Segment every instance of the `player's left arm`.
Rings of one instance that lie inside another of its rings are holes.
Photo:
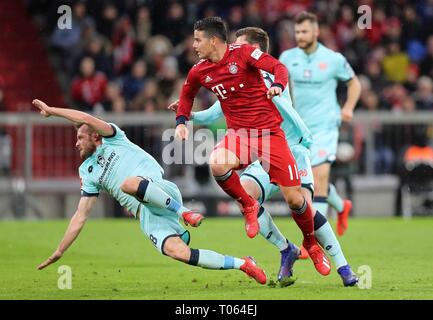
[[[353,117],[353,112],[358,101],[361,93],[361,85],[359,80],[357,76],[354,76],[352,79],[347,82],[347,99],[342,108],[341,112],[341,116],[343,121],[352,121]]]
[[[50,107],[44,102],[35,98],[32,103],[32,104],[40,110],[41,115],[46,116],[44,117],[56,116],[64,118],[76,124],[86,124],[94,129],[99,135],[104,136],[110,136],[114,134],[114,130],[112,126],[108,123],[89,114],[81,111],[71,109],[63,108]]]
[[[353,112],[356,105],[359,99],[361,92],[361,86],[360,82],[358,78],[355,74],[352,68],[344,56],[337,52],[336,57],[337,71],[336,75],[337,79],[341,81],[345,81],[347,85],[347,99],[342,108],[341,113],[341,117],[343,121],[351,121],[353,118]]]
[[[274,75],[274,81],[267,93],[267,97],[271,99],[275,96],[281,96],[281,94],[285,89],[288,83],[288,71],[284,64],[283,64],[277,59],[273,57],[269,54],[261,51],[260,49],[247,45],[243,45],[241,50],[243,59],[249,64],[257,68],[268,72]]]
[[[40,271],[49,265],[54,263],[62,257],[64,253],[70,246],[78,236],[85,224],[97,199],[97,196],[82,196],[79,202],[78,207],[75,213],[71,219],[68,227],[65,233],[63,238],[58,247],[52,255],[46,260],[37,267]]]

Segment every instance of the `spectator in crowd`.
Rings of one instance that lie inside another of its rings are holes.
[[[116,22],[119,16],[119,13],[117,8],[115,4],[109,2],[104,5],[104,6],[102,10],[102,14],[101,18],[97,20],[97,29],[99,33],[107,39],[111,39],[116,25]]]
[[[71,88],[71,95],[75,104],[83,111],[87,111],[92,110],[95,104],[101,102],[104,96],[107,83],[107,78],[103,73],[95,71],[95,64],[93,58],[89,57],[85,57],[80,64],[80,74],[73,82]]]
[[[417,90],[413,93],[413,97],[417,106],[417,109],[420,110],[433,111],[433,82],[431,78],[426,76],[423,76],[418,79],[417,88]]]
[[[138,45],[143,47],[151,35],[152,27],[152,21],[151,21],[149,8],[145,6],[143,6],[138,9],[136,16],[136,31],[135,29],[137,43]]]
[[[380,63],[376,60],[371,57],[370,56],[367,60],[365,71],[365,75],[367,76],[371,83],[371,87],[375,89],[377,93],[378,92],[382,92],[382,90],[386,87],[387,83],[387,81],[382,71],[382,68]]]
[[[81,62],[84,57],[91,57],[94,61],[96,70],[101,72],[105,74],[109,78],[111,78],[113,74],[112,65],[112,60],[110,56],[106,52],[104,45],[104,39],[98,35],[94,35],[86,46],[84,50],[75,60],[74,67],[73,65],[72,75],[76,76],[79,71],[79,66]]]
[[[126,103],[124,98],[122,95],[121,89],[120,85],[116,82],[113,81],[108,83],[105,90],[104,99],[101,105],[103,109],[103,111],[108,112],[115,112],[120,113],[126,111]]]
[[[143,89],[146,79],[147,67],[146,63],[142,60],[136,60],[132,67],[131,73],[125,79],[123,83],[123,90],[122,92],[127,101],[133,100],[138,93]]]
[[[142,111],[149,110],[153,111],[158,108],[159,105],[162,105],[161,101],[163,98],[160,94],[157,81],[154,79],[150,79],[152,80],[147,81],[144,86],[142,90],[134,99],[131,104],[131,110],[138,111]]]
[[[167,13],[167,16],[164,21],[162,29],[162,34],[168,37],[172,44],[175,46],[182,42],[185,37],[190,33],[190,29],[186,22],[185,12],[183,6],[176,2],[172,2],[169,6]]]
[[[71,25],[71,29],[61,29],[56,26],[52,35],[51,39],[51,43],[53,47],[59,49],[64,53],[68,53],[77,48],[74,47],[80,42],[84,26],[91,24],[94,24],[94,20],[89,16],[87,14],[86,9],[87,11],[86,5],[84,1],[77,1],[73,7],[73,13]]]
[[[396,39],[391,39],[388,44],[387,49],[388,51],[383,61],[383,67],[387,80],[401,83],[405,82],[407,78],[407,74],[409,66],[409,58],[407,53],[401,51],[401,47],[399,41]]]
[[[125,69],[131,65],[133,61],[134,55],[135,34],[130,18],[127,16],[122,16],[117,22],[114,30],[112,39],[113,51],[113,57],[114,71],[116,74],[120,74],[125,71]]]

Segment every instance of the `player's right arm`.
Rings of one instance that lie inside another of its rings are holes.
[[[194,99],[201,85],[198,79],[197,72],[197,64],[191,68],[188,74],[187,78],[182,88],[181,93],[179,99],[179,106],[177,110],[176,119],[176,126],[175,137],[180,140],[184,140],[188,138],[188,130],[185,124],[189,119]]]
[[[99,135],[104,136],[110,136],[114,134],[114,130],[111,125],[104,121],[95,117],[94,117],[87,113],[80,111],[71,109],[63,108],[59,108],[51,107],[42,101],[35,98],[32,103],[36,107],[40,110],[41,115],[46,116],[44,117],[56,116],[64,118],[76,124],[86,124],[94,129]]]
[[[68,227],[65,233],[63,238],[58,247],[52,255],[46,260],[37,267],[40,270],[57,261],[62,257],[64,253],[70,246],[78,236],[85,224],[97,199],[97,196],[84,196],[80,199],[77,210],[71,219]]]

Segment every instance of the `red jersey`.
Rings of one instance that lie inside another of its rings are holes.
[[[274,84],[280,85],[283,91],[288,82],[288,72],[285,66],[272,56],[249,45],[238,45],[234,44],[228,46],[224,56],[217,64],[207,60],[202,60],[191,68],[186,81],[183,86],[179,101],[179,105],[176,119],[188,119],[191,112],[194,98],[201,86],[211,90],[218,97],[229,129],[269,129],[273,131],[279,130],[282,118],[271,99],[267,99],[267,88],[263,80],[260,69],[267,71],[275,76]]]

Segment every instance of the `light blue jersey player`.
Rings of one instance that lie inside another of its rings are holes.
[[[42,269],[58,260],[73,242],[83,227],[100,192],[104,191],[111,195],[125,208],[140,220],[140,227],[156,248],[161,253],[188,264],[209,269],[237,269],[241,270],[261,284],[266,284],[266,276],[263,270],[259,268],[251,257],[239,258],[223,255],[211,250],[195,249],[188,247],[190,240],[190,233],[180,224],[179,219],[183,219],[185,223],[195,227],[200,224],[203,216],[182,206],[182,199],[179,189],[175,184],[163,178],[163,169],[154,158],[129,140],[121,129],[114,124],[105,122],[90,115],[76,110],[50,107],[40,100],[34,100],[33,104],[40,110],[41,114],[47,117],[52,115],[62,117],[78,125],[76,146],[80,152],[80,156],[84,161],[79,169],[81,181],[81,198],[76,212],[72,219],[63,239],[54,254],[37,267]]]
[[[311,147],[313,173],[316,187],[314,205],[319,211],[326,215],[328,210],[328,202],[338,212],[337,233],[342,236],[348,227],[348,218],[352,205],[349,200],[342,201],[334,186],[329,184],[330,165],[335,161],[336,157],[340,121],[351,121],[353,117],[353,112],[361,91],[360,83],[346,59],[342,55],[327,48],[317,41],[319,30],[316,15],[306,12],[302,12],[295,17],[295,36],[297,47],[283,52],[280,57],[280,61],[287,67],[291,76],[295,108],[313,135],[313,143]],[[347,86],[347,99],[341,110],[337,100],[336,89],[339,81],[345,82]]]
[[[302,192],[305,198],[311,201],[314,190],[313,185],[313,178],[310,161],[309,147],[312,142],[311,133],[292,106],[290,95],[287,88],[280,97],[274,97],[272,100],[284,119],[281,126],[285,134],[288,144],[297,163],[302,186]],[[282,285],[291,284],[291,280],[293,264],[300,254],[299,249],[285,238],[275,224],[266,209],[262,206],[259,213],[260,234],[281,251],[281,261],[278,279]],[[357,278],[351,270],[345,258],[340,245],[334,234],[332,229],[324,216],[320,214],[315,214],[314,221],[315,235],[322,247],[326,249],[334,261],[345,286],[351,286],[356,284]],[[278,191],[278,187],[270,182],[270,178],[268,174],[257,161],[248,166],[241,175],[241,183],[245,190],[262,204]],[[247,43],[257,47],[264,51],[268,51],[268,37],[265,31],[259,28],[244,28],[236,32],[236,43],[241,44]],[[224,116],[220,105],[218,101],[209,108],[203,111],[192,113],[190,119],[196,124],[210,124]],[[262,75],[266,85],[270,87],[273,81],[273,76],[262,71]],[[176,102],[169,107],[175,111]],[[341,270],[347,270],[347,273],[342,273]]]

